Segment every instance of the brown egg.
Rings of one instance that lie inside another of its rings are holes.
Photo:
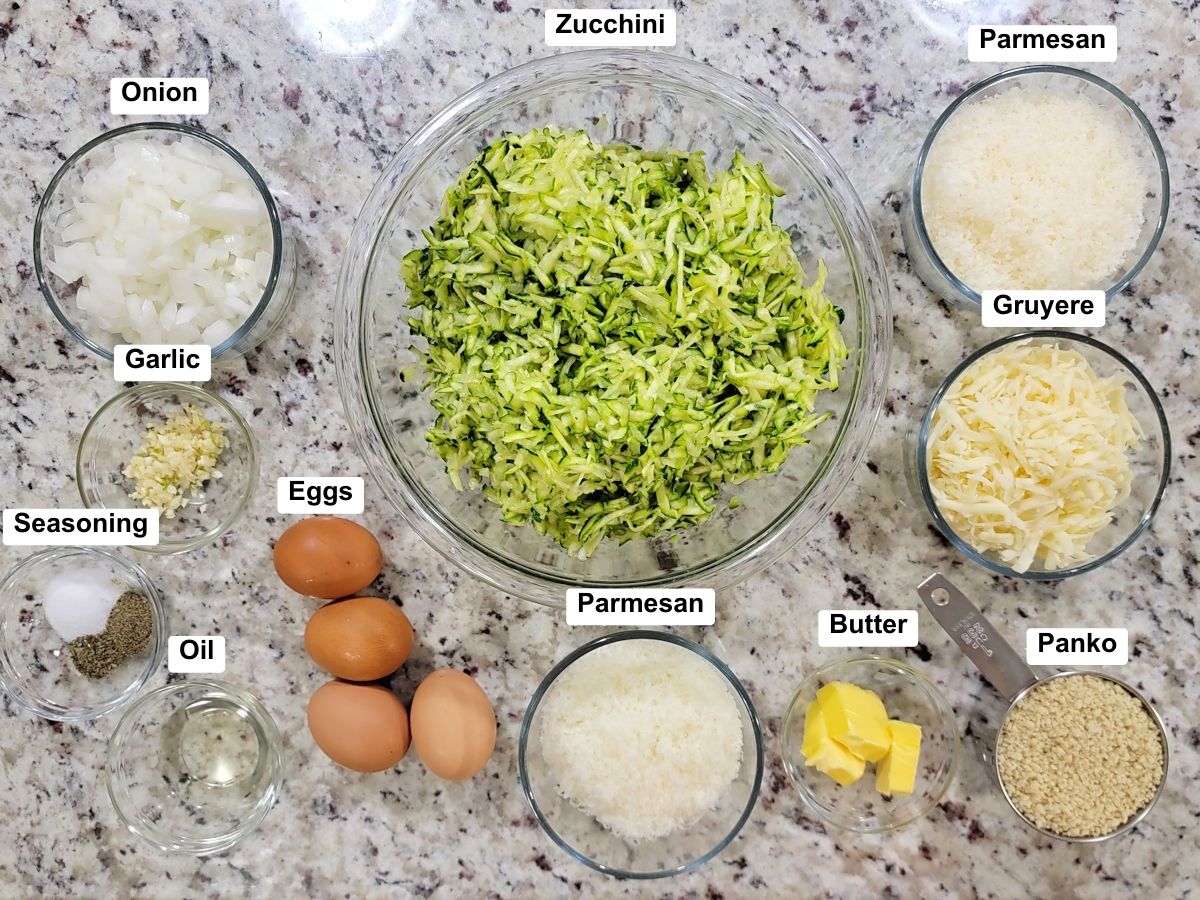
[[[363,527],[346,519],[329,516],[319,516],[302,520],[288,528],[279,538],[274,549],[274,560],[276,571],[283,582],[298,593],[325,599],[335,599],[351,595],[368,586],[379,574],[382,564],[381,548],[375,537]]]
[[[307,711],[308,726],[316,744],[335,763],[358,772],[375,772],[391,768],[404,757],[410,742],[408,717],[404,705],[394,694],[382,687],[333,681],[322,686],[310,698]]]
[[[319,609],[310,619],[305,631],[305,647],[314,662],[335,677],[351,681],[371,681],[383,678],[396,671],[407,659],[413,643],[413,631],[410,621],[400,608],[390,601],[373,597],[362,597],[333,602]]]
[[[485,693],[473,679],[463,673],[451,670],[439,670],[430,674],[418,687],[411,704],[412,740],[417,753],[430,771],[446,780],[459,781],[471,778],[485,766],[494,749],[497,729],[493,708]]]

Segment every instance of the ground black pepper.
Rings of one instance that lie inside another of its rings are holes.
[[[143,594],[130,590],[121,595],[109,615],[104,632],[80,637],[69,642],[68,646],[74,666],[85,676],[97,679],[105,677],[113,672],[127,659],[139,653],[148,645],[153,625],[153,613],[150,603]]]

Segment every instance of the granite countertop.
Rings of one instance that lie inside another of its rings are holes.
[[[255,354],[218,370],[212,386],[247,415],[263,452],[261,485],[251,512],[219,545],[178,558],[138,557],[170,598],[173,633],[222,633],[229,643],[228,681],[253,688],[275,715],[286,743],[287,781],[278,805],[259,832],[229,853],[202,860],[162,855],[120,828],[100,778],[112,717],[79,727],[39,722],[5,702],[0,727],[0,895],[149,897],[606,896],[755,897],[812,896],[1183,896],[1200,888],[1196,838],[1200,768],[1200,653],[1194,609],[1198,496],[1200,285],[1200,10],[1184,2],[1085,0],[1062,22],[1119,26],[1120,61],[1088,66],[1131,93],[1157,128],[1171,163],[1171,218],[1156,255],[1125,295],[1114,301],[1102,336],[1137,361],[1160,392],[1174,440],[1172,481],[1150,532],[1120,559],[1097,572],[1049,587],[998,579],[963,561],[936,534],[906,488],[900,443],[912,416],[950,367],[993,334],[932,298],[909,270],[898,229],[906,173],[933,118],[970,82],[1000,67],[965,62],[963,10],[975,9],[980,21],[1056,21],[1055,7],[1010,0],[969,5],[920,0],[886,3],[682,2],[676,53],[704,60],[761,87],[817,131],[858,188],[885,254],[896,319],[887,401],[867,460],[826,521],[782,561],[721,598],[717,625],[709,633],[752,693],[768,732],[768,766],[759,803],[741,834],[720,856],[694,874],[658,883],[620,883],[595,874],[560,853],[534,822],[517,784],[515,748],[520,717],[532,690],[554,661],[594,632],[568,629],[559,616],[498,593],[457,572],[370,495],[364,523],[380,535],[388,559],[381,590],[402,601],[419,635],[419,650],[397,682],[407,694],[421,673],[445,664],[473,672],[494,702],[500,726],[496,755],[483,775],[461,785],[435,781],[413,757],[393,771],[364,777],[335,768],[314,748],[304,723],[305,698],[326,679],[304,655],[300,636],[313,604],[282,587],[271,569],[269,546],[285,525],[274,513],[274,478],[302,472],[360,474],[335,387],[332,311],[337,274],[355,215],[382,167],[433,113],[481,79],[546,53],[539,10],[519,0],[363,3],[359,21],[321,20],[338,4],[301,0],[205,4],[17,2],[0,6],[0,141],[7,159],[0,172],[0,401],[0,506],[77,506],[72,457],[87,417],[116,389],[109,369],[68,337],[46,310],[32,273],[31,226],[40,193],[65,155],[120,120],[107,112],[107,79],[118,74],[209,76],[213,109],[200,123],[231,141],[264,171],[301,249],[296,309],[284,328]],[[1169,728],[1173,766],[1163,799],[1149,818],[1123,839],[1092,847],[1054,843],[1019,825],[990,781],[979,738],[995,727],[1004,704],[926,617],[921,646],[906,654],[946,690],[966,735],[962,768],[945,801],[920,823],[883,837],[860,837],[825,827],[805,811],[782,771],[777,748],[781,712],[805,672],[841,654],[815,646],[816,610],[831,606],[915,607],[914,584],[939,567],[953,575],[1007,635],[1018,635],[1027,624],[1128,626],[1133,657],[1122,674],[1156,701]],[[4,547],[0,566],[12,565],[26,552]]]

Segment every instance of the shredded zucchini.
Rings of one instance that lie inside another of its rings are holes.
[[[585,132],[542,128],[521,136],[507,135],[488,146],[445,196],[440,217],[424,234],[427,244],[406,254],[401,273],[418,313],[408,324],[428,345],[420,349],[430,400],[439,415],[427,438],[444,461],[456,487],[481,487],[509,523],[530,524],[582,558],[606,538],[621,542],[699,523],[713,513],[720,488],[775,471],[825,416],[814,412],[819,391],[835,389],[848,351],[838,327],[843,314],[824,294],[825,266],[808,285],[786,231],[773,222],[774,201],[782,192],[769,181],[762,167],[736,155],[729,170],[709,177],[702,154],[597,145]]]

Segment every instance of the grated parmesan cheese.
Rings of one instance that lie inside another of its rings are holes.
[[[683,647],[656,640],[631,639],[604,646],[585,655],[563,672],[542,704],[541,751],[562,796],[615,834],[632,842],[651,841],[690,825],[715,807],[740,770],[742,755],[742,726],[739,705],[722,673]]]
[[[1053,290],[1107,288],[1136,249],[1145,219],[1144,198],[1152,189],[1149,169],[1139,158],[1136,139],[1121,119],[1085,96],[1055,90],[1016,87],[959,109],[944,126],[929,151],[922,181],[922,208],[930,241],[948,269],[976,291],[996,289]]]
[[[927,468],[930,489],[942,515],[953,531],[980,553],[990,553],[1017,572],[1027,572],[1037,559],[1048,570],[1059,570],[1089,559],[1086,543],[1112,521],[1114,509],[1129,496],[1133,470],[1126,452],[1137,448],[1144,432],[1127,407],[1121,377],[1100,378],[1079,351],[1025,340],[1006,345],[975,362],[953,384],[935,410],[929,431]]]

